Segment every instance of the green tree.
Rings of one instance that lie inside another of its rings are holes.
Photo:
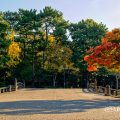
[[[89,76],[89,74],[87,70],[87,65],[84,61],[84,57],[87,51],[91,48],[95,46],[100,44],[100,41],[101,39],[105,34],[107,30],[106,26],[101,23],[98,23],[91,19],[86,19],[74,24],[71,24],[70,28],[69,31],[70,29],[70,34],[72,39],[72,43],[71,47],[73,51],[72,61],[74,62],[75,67],[79,68],[82,76],[82,82],[83,80],[82,86],[85,87],[86,87],[88,78]]]
[[[3,12],[4,16],[4,19],[10,24],[10,28],[13,29],[15,28],[17,23],[18,23],[19,18],[19,14],[16,12],[6,11],[8,12]]]
[[[75,66],[81,69],[85,68],[86,70],[86,64],[84,62],[84,58],[83,60],[85,53],[86,55],[87,50],[88,50],[93,47],[100,44],[101,40],[101,39],[105,34],[107,30],[106,26],[101,23],[98,23],[91,19],[85,19],[87,20],[83,20],[75,24],[71,24],[70,29],[70,34],[72,38],[72,46],[73,52],[74,50],[73,56],[72,58],[75,64]]]
[[[48,71],[52,72],[54,76],[53,80],[54,82],[54,86],[55,88],[55,83],[57,74],[62,73],[64,77],[63,76],[64,87],[66,87],[66,71],[73,70],[73,71],[77,71],[77,69],[73,67],[73,63],[71,61],[72,54],[72,50],[69,48],[65,46],[64,46],[61,44],[52,43],[47,49],[45,52],[46,52],[45,55],[46,55],[45,58],[46,58],[45,65],[45,69]]]
[[[9,59],[9,58],[7,54],[7,48],[9,47],[10,43],[10,41],[6,39],[8,28],[9,30],[9,23],[8,22],[4,20],[2,15],[0,15],[0,69],[4,68],[6,64]]]
[[[49,35],[53,35],[55,38],[56,42],[62,42],[64,43],[67,39],[67,34],[66,36],[67,30],[67,29],[69,25],[68,21],[64,20],[62,12],[56,10],[50,7],[45,7],[43,10],[42,9],[38,15],[41,21],[42,28],[41,26],[41,28],[45,34],[46,35],[45,39],[47,42],[48,36]]]

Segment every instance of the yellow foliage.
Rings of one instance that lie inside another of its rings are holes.
[[[19,44],[13,41],[9,47],[8,50],[8,55],[10,58],[10,59],[7,64],[9,66],[13,66],[17,65],[20,61],[20,57],[21,49],[19,46]]]
[[[8,39],[12,41],[14,41],[14,37],[15,33],[12,29],[11,33],[6,36],[6,39]]]
[[[40,39],[40,35],[34,35],[36,36],[32,35],[27,35],[27,39],[33,40],[36,39],[34,40],[39,40]]]
[[[6,39],[12,40],[11,41],[10,47],[9,45],[7,52],[8,52],[8,55],[10,59],[7,63],[7,64],[10,68],[12,66],[13,67],[19,63],[20,62],[20,58],[21,48],[20,48],[18,43],[16,42],[14,42],[14,38],[15,34],[14,30],[10,30],[12,31],[6,36]]]
[[[55,37],[53,35],[49,35],[48,37],[48,41],[52,43],[53,42],[55,41]]]
[[[112,72],[119,73],[120,75],[120,64],[116,64],[114,67],[107,69]]]
[[[52,35],[48,35],[48,41],[51,43],[55,41],[55,37]],[[46,39],[46,33],[44,33],[44,37],[43,37],[45,41]]]

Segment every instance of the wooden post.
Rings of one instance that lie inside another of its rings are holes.
[[[96,85],[95,88],[95,92],[98,92],[98,89]]]
[[[4,93],[4,87],[2,90],[2,93]]]
[[[108,89],[108,94],[111,95],[111,89],[109,84]]]
[[[100,86],[98,86],[98,92],[101,92]]]
[[[105,96],[110,96],[111,94],[110,85],[106,85],[105,90]]]
[[[105,90],[104,93],[106,97],[107,95],[107,88],[105,86]]]
[[[9,92],[13,91],[12,90],[12,86],[10,84],[9,86]]]
[[[117,96],[117,90],[115,90],[114,93],[115,96]]]

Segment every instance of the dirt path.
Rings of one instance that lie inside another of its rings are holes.
[[[95,94],[86,93],[79,89],[23,89],[25,90],[20,90],[16,92],[15,92],[0,94],[0,120],[120,120],[120,100],[118,99],[113,98],[99,95]]]

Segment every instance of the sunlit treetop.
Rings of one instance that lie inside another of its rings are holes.
[[[9,67],[17,65],[20,61],[20,57],[21,49],[19,45],[20,44],[14,41],[15,32],[14,31],[10,31],[12,32],[7,36],[7,39],[11,40],[11,43],[9,47],[8,48],[8,55],[10,59],[7,63],[7,64]]]
[[[103,43],[106,42],[119,43],[120,43],[120,29],[115,29],[110,32],[107,32],[105,36],[106,37],[103,37],[102,41]]]

